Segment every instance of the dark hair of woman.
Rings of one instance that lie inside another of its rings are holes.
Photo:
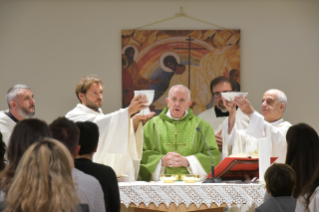
[[[8,165],[1,174],[0,179],[0,189],[6,193],[10,187],[13,178],[18,165],[24,153],[28,148],[30,146],[34,143],[41,140],[46,137],[52,137],[48,126],[45,122],[38,119],[25,119],[17,123],[18,124],[14,128],[9,141],[8,150],[7,148]]]
[[[302,188],[311,180],[318,165],[319,159],[319,137],[316,131],[310,126],[304,123],[300,123],[289,128],[286,135],[287,147],[286,164],[290,165],[296,174],[296,185],[295,189],[293,193],[293,197],[296,198],[300,195]]]
[[[301,193],[300,196],[304,196],[306,201],[306,205],[305,209],[307,209],[309,204],[310,204],[310,199],[316,189],[319,185],[319,164],[318,164],[313,177],[311,181],[303,188]]]
[[[0,171],[1,171],[5,168],[6,164],[6,160],[4,156],[6,151],[6,146],[2,139],[2,135],[0,131]]]

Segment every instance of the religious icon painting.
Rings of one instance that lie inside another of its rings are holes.
[[[232,78],[236,83],[237,91],[240,91],[240,30],[122,30],[122,106],[127,107],[134,96],[134,90],[155,90],[153,102],[149,108],[159,114],[166,105],[165,99],[171,86],[178,84],[183,84],[191,90],[192,108],[195,115],[197,115],[213,106],[214,104],[210,88],[210,84],[213,79],[219,76],[224,76]]]

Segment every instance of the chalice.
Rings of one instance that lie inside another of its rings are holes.
[[[137,96],[141,94],[143,97],[146,96],[148,101],[146,104],[147,106],[150,106],[152,104],[154,97],[154,90],[135,90],[134,93],[135,96]],[[150,109],[149,108],[150,107],[148,107],[144,109],[141,109],[139,113],[137,114],[142,115],[147,115],[151,113]]]

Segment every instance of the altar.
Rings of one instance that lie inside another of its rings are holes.
[[[264,185],[256,184],[231,184],[227,183],[209,184],[202,184],[201,182],[193,183],[178,182],[173,183],[153,182],[127,182],[119,183],[120,195],[122,207],[122,211],[138,212],[155,211],[168,211],[172,212],[183,211],[210,211],[219,212],[224,211],[224,207],[230,207],[234,205],[239,206],[239,211],[241,205],[245,205],[250,211],[262,204],[265,192]]]

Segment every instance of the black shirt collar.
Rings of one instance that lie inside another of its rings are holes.
[[[10,110],[7,114],[9,118],[10,117],[15,123],[18,123],[20,121],[14,117],[11,113]]]

